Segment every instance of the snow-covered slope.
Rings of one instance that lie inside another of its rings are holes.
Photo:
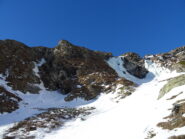
[[[121,102],[117,103],[114,102],[114,93],[106,95],[101,95],[98,100],[86,106],[91,106],[96,107],[96,112],[89,116],[84,122],[78,119],[69,123],[64,127],[50,134],[45,137],[47,139],[55,138],[58,139],[62,138],[67,139],[71,139],[75,138],[84,139],[88,138],[90,139],[101,138],[114,139],[112,138],[121,139],[143,139],[152,137],[156,139],[165,139],[171,136],[184,134],[185,127],[169,131],[170,130],[163,130],[156,126],[165,116],[169,115],[171,111],[169,110],[174,102],[180,99],[185,97],[185,93],[172,100],[165,100],[185,90],[185,86],[181,86],[174,89],[164,97],[158,101],[157,98],[160,90],[167,81],[160,82],[163,80],[180,75],[174,72],[172,73],[167,70],[163,69],[163,71],[153,63],[146,62],[146,68],[153,73],[149,73],[149,74],[146,78],[142,80],[136,79],[133,76],[129,75],[123,67],[121,67],[122,63],[120,59],[122,57],[118,57],[112,59],[108,62],[116,71],[119,75],[126,78],[141,84],[132,95],[122,100]],[[127,74],[123,74],[122,70],[123,71]],[[154,77],[150,75],[156,75]]]
[[[70,101],[70,103],[65,101],[64,98],[67,96],[63,95],[57,91],[47,91],[44,87],[43,83],[37,84],[35,85],[43,89],[37,94],[33,94],[27,93],[25,94],[19,91],[17,91],[13,90],[10,86],[8,86],[4,76],[2,75],[0,75],[0,85],[8,91],[9,91],[17,96],[19,96],[22,100],[23,101],[19,102],[19,109],[16,110],[10,113],[4,113],[0,114],[0,138],[1,138],[5,131],[11,127],[16,123],[21,121],[27,118],[46,111],[50,108],[66,108],[64,107],[71,108],[75,108],[92,102],[95,100],[87,101],[82,100],[84,99],[77,98],[76,100]],[[37,64],[35,64],[35,68],[33,69],[36,75],[39,76],[38,73],[38,67],[42,65],[44,63],[44,59],[43,59]]]
[[[12,91],[23,99],[20,103],[21,108],[9,114],[0,114],[0,130],[1,136],[5,129],[7,129],[12,126],[12,123],[20,121],[26,118],[35,114],[40,113],[40,110],[55,107],[55,108],[66,107],[74,107],[78,108],[87,107],[94,107],[95,109],[91,114],[82,118],[78,117],[67,122],[61,127],[50,133],[42,132],[42,129],[36,131],[31,135],[34,135],[39,139],[43,138],[48,139],[93,139],[97,138],[116,139],[165,139],[172,136],[176,135],[180,135],[184,134],[185,127],[177,128],[173,130],[165,130],[157,126],[158,122],[166,121],[169,119],[162,119],[172,113],[170,109],[176,101],[185,98],[185,85],[177,87],[173,89],[167,94],[159,100],[157,99],[161,88],[166,84],[168,79],[172,78],[184,73],[171,72],[156,65],[156,64],[149,61],[145,61],[145,67],[150,71],[145,79],[139,79],[129,74],[123,66],[123,62],[120,57],[113,57],[106,62],[117,72],[117,74],[121,77],[128,79],[139,85],[133,94],[119,101],[115,99],[118,94],[116,90],[108,94],[102,94],[96,99],[92,101],[85,101],[81,99],[77,99],[70,102],[65,102],[64,99],[65,96],[60,94],[57,92],[51,92],[44,89],[38,94],[23,94],[18,91],[14,91],[9,87],[7,86],[5,81],[3,79],[0,83],[2,85],[8,90]],[[178,95],[173,99],[169,99],[176,95]],[[179,95],[178,96],[179,92],[184,92]],[[35,68],[35,72],[37,72],[37,68]]]

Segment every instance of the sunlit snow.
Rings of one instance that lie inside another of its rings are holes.
[[[140,85],[132,95],[122,100],[117,103],[114,99],[117,94],[114,92],[107,94],[102,94],[95,100],[89,101],[85,101],[81,99],[78,99],[71,102],[64,102],[64,96],[57,92],[50,92],[43,89],[40,94],[23,94],[17,91],[13,91],[20,96],[24,101],[20,103],[20,109],[13,112],[9,114],[4,114],[0,115],[0,132],[6,128],[8,128],[9,124],[22,120],[27,117],[40,112],[37,108],[62,107],[81,107],[92,106],[96,108],[96,110],[84,120],[78,119],[68,122],[62,127],[50,133],[45,133],[45,139],[90,139],[99,139],[103,138],[108,139],[146,139],[148,131],[152,131],[156,133],[155,139],[165,139],[173,135],[177,135],[184,134],[185,128],[180,128],[176,130],[168,131],[157,127],[156,124],[162,121],[164,121],[163,117],[169,115],[171,111],[167,109],[171,108],[173,103],[179,99],[185,97],[185,86],[181,86],[174,89],[169,92],[169,93],[159,100],[157,100],[158,94],[159,96],[159,91],[166,82],[165,79],[179,75],[178,73],[169,71],[160,67],[149,61],[146,61],[145,64],[146,68],[150,71],[145,79],[138,79],[129,74],[123,66],[122,67],[123,61],[120,59],[123,57],[114,57],[108,60],[108,64],[116,71],[118,75],[134,82]],[[174,95],[178,94],[180,92],[184,92],[178,96],[174,99],[166,101],[167,99]],[[0,80],[0,85],[6,86],[7,90],[11,90],[11,88],[7,87],[5,82]],[[32,134],[37,134],[39,139],[39,132]],[[40,138],[44,138],[41,135]]]

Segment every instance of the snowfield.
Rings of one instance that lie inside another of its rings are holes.
[[[64,96],[55,91],[56,92],[50,92],[43,89],[40,94],[22,94],[21,92],[13,91],[24,100],[20,104],[20,109],[17,110],[9,114],[0,114],[0,135],[7,129],[15,123],[35,114],[40,113],[38,109],[44,109],[54,107],[60,108],[61,107],[94,107],[96,108],[91,115],[88,116],[83,120],[79,118],[72,120],[68,122],[62,127],[50,133],[44,133],[41,131],[33,132],[33,135],[36,134],[38,139],[44,138],[45,139],[91,139],[98,139],[102,138],[109,139],[144,139],[148,137],[150,132],[156,135],[151,139],[166,139],[171,136],[176,135],[180,135],[184,134],[185,128],[184,127],[169,131],[170,130],[164,130],[156,126],[160,122],[165,121],[164,117],[170,115],[171,111],[172,104],[178,100],[185,98],[185,85],[183,86],[177,87],[160,99],[158,100],[159,91],[167,81],[164,80],[175,77],[182,73],[171,72],[168,70],[160,67],[154,63],[149,61],[145,61],[145,66],[150,72],[145,79],[138,79],[129,74],[121,65],[123,64],[121,58],[122,57],[116,57],[109,59],[108,64],[117,72],[120,77],[123,77],[134,82],[139,85],[134,93],[128,97],[117,102],[115,98],[117,95],[116,91],[108,94],[102,94],[95,100],[89,101],[85,101],[81,99],[78,99],[71,102],[64,102]],[[0,85],[3,85],[8,90],[12,91],[10,87],[6,86],[6,82],[1,79]],[[170,100],[166,100],[173,96],[179,94],[179,92],[184,92],[175,98]],[[37,70],[35,67],[35,73]]]

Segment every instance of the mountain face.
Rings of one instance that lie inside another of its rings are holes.
[[[137,54],[132,52],[126,53],[121,56],[115,57],[110,53],[89,50],[87,48],[76,46],[65,40],[60,41],[55,48],[39,47],[29,47],[22,43],[12,40],[0,40],[0,132],[1,139],[9,139],[20,138],[24,139],[31,138],[74,138],[74,137],[83,139],[91,135],[89,138],[112,138],[147,139],[156,138],[161,139],[165,138],[176,139],[185,139],[185,104],[184,100],[185,94],[184,90],[185,88],[185,47],[178,48],[167,53],[163,53],[154,55],[148,55],[143,58]],[[92,129],[94,132],[92,136]]]

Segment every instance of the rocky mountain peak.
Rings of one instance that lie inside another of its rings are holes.
[[[60,40],[62,41],[59,41],[58,45],[54,48],[54,55],[63,57],[68,58],[73,58],[71,57],[76,58],[84,57],[84,55],[88,53],[90,50],[86,49],[87,48],[78,47],[72,44],[68,41],[64,40]],[[86,53],[84,54],[83,52],[85,51]]]
[[[5,79],[8,83],[14,90],[18,90],[24,93],[28,92],[31,93],[39,93],[40,87],[39,89],[38,84],[42,83],[49,90],[60,90],[60,92],[64,94],[68,94],[65,100],[71,100],[77,97],[83,98],[87,100],[92,99],[99,95],[101,91],[108,90],[102,85],[109,85],[116,84],[116,80],[119,78],[117,74],[106,62],[113,55],[110,53],[95,51],[93,51],[86,48],[74,45],[69,42],[65,40],[60,41],[58,45],[54,48],[38,47],[29,47],[24,44],[18,42],[13,40],[6,40],[0,42],[0,50],[1,54],[0,59],[0,73],[4,74]],[[41,64],[39,64],[42,60],[43,58],[45,62]],[[125,80],[122,84],[126,83]],[[5,48],[8,48],[7,52]]]
[[[58,46],[65,47],[69,47],[73,46],[69,41],[65,40],[61,40],[58,42]]]
[[[108,119],[105,123],[110,122],[116,129],[120,122],[124,123],[123,128],[128,129],[124,124],[131,125],[127,122],[137,123],[133,127],[129,126],[129,131],[137,131],[138,122],[138,118],[134,118],[136,113],[139,118],[139,125],[146,131],[145,135],[147,139],[152,138],[158,134],[153,128],[149,127],[150,120],[143,126],[143,121],[149,118],[152,120],[153,115],[160,115],[162,111],[160,110],[163,104],[168,101],[175,106],[171,109],[173,115],[169,115],[167,121],[158,123],[154,127],[156,126],[171,130],[185,125],[184,119],[185,105],[183,94],[185,82],[184,83],[185,75],[175,74],[169,72],[167,77],[161,79],[161,70],[167,71],[171,71],[175,70],[179,72],[185,71],[185,47],[178,48],[167,53],[163,53],[154,55],[149,55],[142,58],[139,54],[131,52],[126,53],[121,56],[115,57],[110,53],[95,51],[79,46],[77,46],[65,40],[60,41],[57,46],[53,48],[41,47],[29,47],[24,44],[14,40],[0,40],[0,121],[5,124],[18,122],[7,130],[2,137],[5,139],[10,138],[35,138],[37,135],[31,133],[31,131],[40,132],[40,129],[44,129],[44,133],[63,126],[65,122],[81,115],[81,120],[84,121],[84,116],[93,113],[93,109],[97,109],[98,113],[94,113],[94,117],[100,113],[107,114],[113,109],[119,107],[118,111],[113,110],[114,114],[108,115]],[[84,103],[79,106],[85,105],[86,109],[75,109],[79,105],[79,101]],[[88,107],[87,103],[93,103],[92,107]],[[119,103],[123,99],[128,99],[123,103]],[[150,70],[151,76],[146,76]],[[178,88],[177,93],[172,89]],[[159,70],[159,74],[152,74]],[[99,122],[105,121],[104,117]],[[101,123],[102,129],[106,128]],[[17,116],[16,119],[9,117]],[[179,95],[183,99],[179,100]],[[164,85],[162,88],[161,81]],[[120,137],[123,135],[121,131]],[[157,101],[157,96],[160,101]],[[125,98],[129,96],[129,99]],[[137,113],[135,110],[139,110]],[[112,122],[112,116],[114,117]],[[163,120],[167,118],[166,116]]]

